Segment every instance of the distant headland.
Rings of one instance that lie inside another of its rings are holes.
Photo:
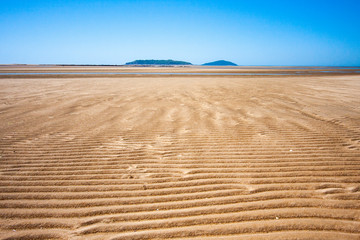
[[[218,61],[211,62],[203,64],[203,66],[236,66],[238,65],[234,63],[229,61],[222,60],[218,60]]]
[[[192,63],[183,61],[179,61],[168,59],[170,60],[155,60],[151,59],[153,60],[136,60],[131,62],[127,62],[126,65],[192,65]]]

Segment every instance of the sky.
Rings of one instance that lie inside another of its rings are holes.
[[[271,65],[292,66],[360,66],[360,0],[310,0],[284,0],[253,0],[249,1],[233,0],[114,0],[49,0],[45,1],[35,0],[0,0],[0,64],[122,64],[138,59],[170,59],[188,61],[194,64],[201,64],[217,60],[228,60],[240,65],[250,65],[267,66]]]

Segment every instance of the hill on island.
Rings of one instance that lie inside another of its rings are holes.
[[[211,62],[203,64],[203,66],[236,66],[238,65],[234,63],[229,61],[222,60],[218,60],[218,61]]]
[[[169,59],[171,60],[136,60],[131,62],[127,62],[126,65],[192,65],[192,63],[183,61],[179,61],[173,60]]]

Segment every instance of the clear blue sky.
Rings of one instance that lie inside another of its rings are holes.
[[[0,0],[0,64],[17,63],[39,64],[43,63],[92,64],[120,64],[137,59],[171,59],[188,61],[197,64],[223,59],[235,62],[240,65],[319,65],[360,66],[360,0],[355,0],[318,0],[307,1],[289,0],[280,1],[274,0],[249,0],[245,1],[217,0],[185,0],[181,1],[169,0],[103,0],[99,1],[85,0],[74,1],[68,0],[55,1],[25,0]]]

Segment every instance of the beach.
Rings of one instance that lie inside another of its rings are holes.
[[[183,67],[173,68],[63,67],[1,66],[0,73],[18,73],[18,75],[0,75],[0,239],[256,239],[360,239],[360,73],[355,70],[343,69],[225,68]],[[168,73],[261,73],[265,75],[177,75]]]

